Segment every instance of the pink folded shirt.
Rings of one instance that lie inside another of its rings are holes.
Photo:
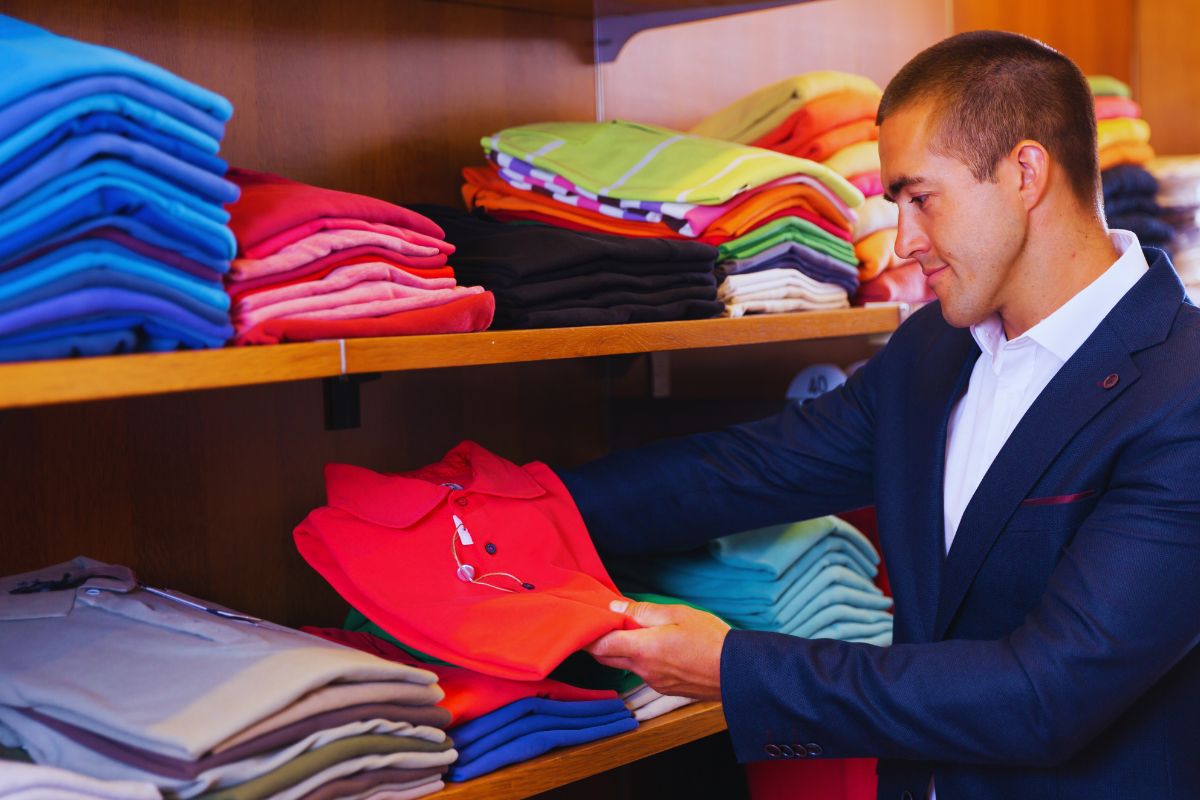
[[[336,268],[322,279],[292,284],[244,296],[233,305],[232,313],[236,316],[285,301],[337,292],[365,282],[381,281],[428,290],[447,289],[456,287],[455,278],[426,278],[415,275],[385,262],[367,262]]]
[[[299,298],[269,305],[234,317],[233,322],[239,333],[270,319],[313,319],[340,320],[382,316],[404,311],[441,305],[468,295],[482,293],[483,287],[458,287],[446,289],[431,290],[399,285],[385,281],[374,281],[356,285],[348,289],[321,295]]]
[[[373,245],[394,252],[401,262],[414,262],[412,266],[433,267],[445,266],[447,255],[436,247],[414,243],[398,237],[373,231],[340,229],[321,231],[286,246],[273,254],[260,259],[239,258],[232,261],[230,275],[233,280],[242,280],[287,272],[336,252],[359,246]]]
[[[284,247],[321,231],[330,230],[359,230],[391,235],[413,243],[438,248],[442,253],[452,254],[455,249],[453,245],[435,237],[416,231],[384,223],[373,222],[352,218],[318,218],[280,232],[261,242],[244,249],[242,255],[249,259],[260,259],[278,252]]]

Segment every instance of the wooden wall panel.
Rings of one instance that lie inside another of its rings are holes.
[[[1055,2],[1040,0],[953,0],[953,32],[986,29],[1006,30],[1025,34],[1041,40],[1062,52],[1075,61],[1086,74],[1108,74],[1127,82],[1131,80],[1134,42],[1134,6],[1139,0],[1062,0]]]
[[[232,164],[281,173],[306,182],[375,195],[394,201],[459,203],[460,170],[465,164],[483,163],[478,138],[502,127],[555,118],[594,118],[594,92],[590,19],[424,0],[363,0],[351,4],[306,0],[260,2],[256,0],[116,0],[110,2],[2,0],[0,10],[62,34],[127,50],[227,96],[236,111],[222,153]]]
[[[648,122],[681,129],[688,128],[707,115],[759,87],[800,72],[819,69],[835,69],[865,74],[882,85],[916,52],[949,34],[945,0],[819,0],[795,6],[731,16],[641,32],[632,38],[615,63],[602,65],[604,116]]]
[[[1194,0],[1137,0],[1137,61],[1135,97],[1142,105],[1144,116],[1152,127],[1152,144],[1160,154],[1187,154],[1200,153],[1200,83],[1200,40],[1196,35],[1200,21],[1200,4]]]
[[[391,374],[362,386],[362,428],[331,432],[323,429],[322,386],[316,381],[0,412],[0,510],[0,574],[11,574],[83,555],[134,566],[147,582],[176,588],[288,624],[338,623],[346,607],[296,552],[290,532],[306,513],[324,501],[322,465],[333,460],[386,471],[402,471],[434,461],[462,439],[472,439],[518,463],[534,460],[569,466],[601,455],[606,450],[606,362],[596,359]]]

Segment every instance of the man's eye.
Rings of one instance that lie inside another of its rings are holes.
[[[918,207],[922,207],[924,206],[928,196],[926,195],[917,195],[910,198],[910,202]]]

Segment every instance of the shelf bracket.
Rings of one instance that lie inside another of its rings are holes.
[[[331,431],[352,429],[361,427],[360,384],[381,378],[381,373],[369,373],[347,374],[323,379],[323,389],[325,420],[325,429]]]
[[[642,30],[673,25],[716,17],[755,11],[807,2],[812,0],[779,0],[721,5],[710,5],[672,10],[627,14],[604,15],[606,0],[600,0],[596,3],[597,15],[594,20],[595,60],[597,64],[614,62],[625,45],[632,37]]]

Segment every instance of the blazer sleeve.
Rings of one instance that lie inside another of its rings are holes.
[[[666,440],[612,455],[559,474],[575,500],[597,548],[611,553],[628,554],[675,551],[696,547],[713,538],[769,525],[791,522],[864,506],[872,503],[872,439],[880,364],[891,344],[840,387],[804,405],[791,404],[779,415],[716,432]]]
[[[1200,482],[1195,479],[1195,465],[1200,463],[1200,402],[1190,397],[1135,442],[1115,466],[1110,485],[1064,551],[1037,606],[1018,629],[994,642],[957,640],[883,647],[736,630],[727,637],[721,660],[722,692],[727,720],[740,761],[765,758],[766,744],[818,743],[824,757],[871,756],[964,763],[1051,766],[1067,760],[1112,723],[1200,643],[1200,593],[1195,590],[1200,568]]]

